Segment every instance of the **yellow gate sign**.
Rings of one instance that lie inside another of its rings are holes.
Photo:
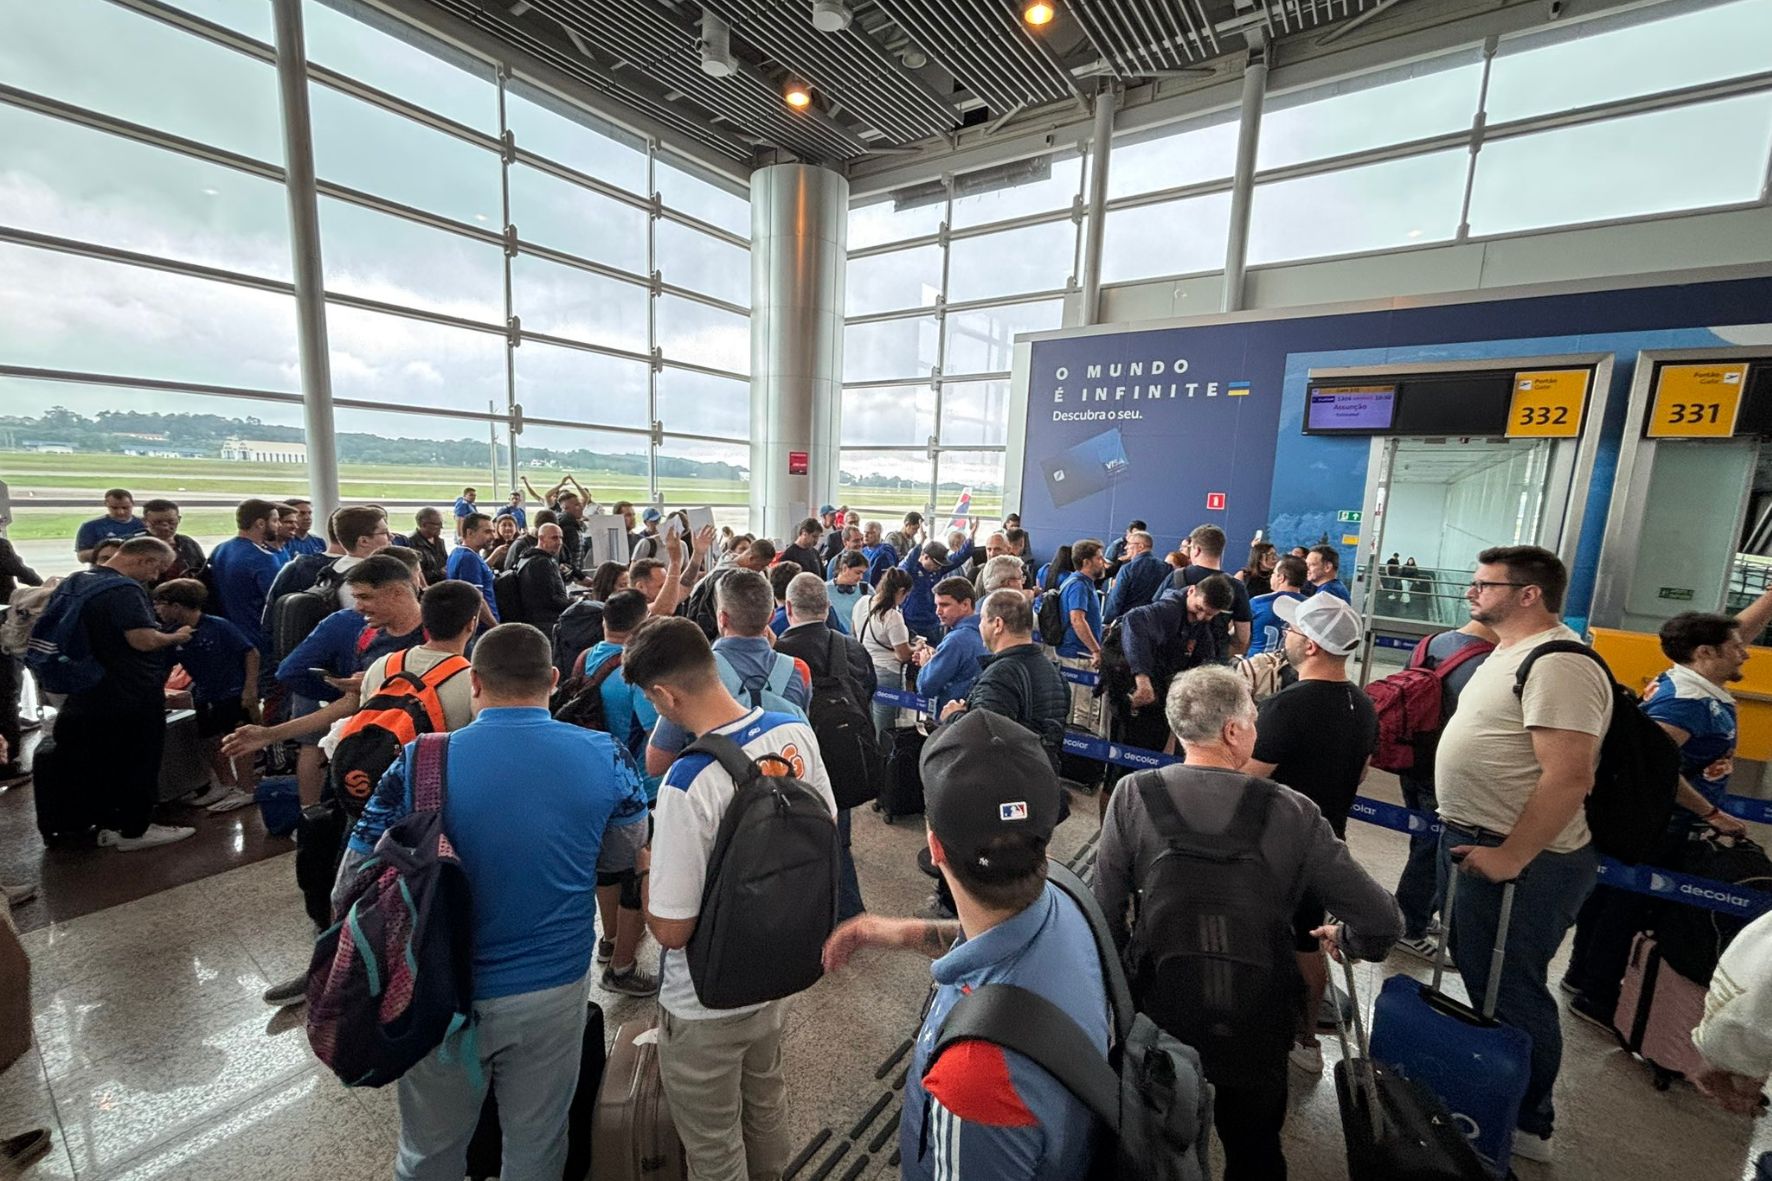
[[[1663,365],[1659,370],[1646,432],[1650,438],[1726,438],[1733,435],[1748,370],[1747,364],[1696,363]]]
[[[1541,371],[1522,371],[1515,374],[1506,435],[1511,438],[1574,438],[1580,435],[1588,393],[1591,371],[1584,368]]]

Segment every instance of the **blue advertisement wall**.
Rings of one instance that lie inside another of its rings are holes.
[[[1145,519],[1164,549],[1203,522],[1221,525],[1232,542],[1227,562],[1240,563],[1242,545],[1261,527],[1283,548],[1342,537],[1335,513],[1362,505],[1370,441],[1305,435],[1301,431],[1306,372],[1323,367],[1613,351],[1618,360],[1570,592],[1570,614],[1585,614],[1604,525],[1635,355],[1641,349],[1727,344],[1713,329],[1772,321],[1772,279],[1760,278],[1049,338],[1031,342],[1020,508],[1041,557],[1079,537],[1112,538],[1133,518]]]

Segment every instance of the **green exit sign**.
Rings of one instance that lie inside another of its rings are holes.
[[[1357,524],[1362,521],[1362,511],[1356,510],[1342,510],[1337,512],[1337,519],[1338,523],[1348,523]]]

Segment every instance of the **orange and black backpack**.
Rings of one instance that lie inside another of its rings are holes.
[[[345,723],[331,760],[330,785],[336,799],[353,819],[362,813],[384,773],[400,755],[404,747],[422,734],[447,732],[447,724],[438,691],[445,682],[467,671],[471,664],[464,656],[451,655],[420,675],[406,669],[407,650],[388,655],[383,683]]]

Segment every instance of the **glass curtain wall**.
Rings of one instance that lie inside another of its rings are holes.
[[[907,511],[931,512],[935,536],[958,514],[994,523],[1003,515],[1003,481],[1012,343],[1016,334],[1062,327],[1064,294],[1076,284],[1084,161],[1073,152],[1035,160],[988,180],[960,178],[851,208],[849,225],[839,499],[892,530]],[[954,511],[969,494],[969,510]]]
[[[309,0],[304,15],[342,499],[385,503],[400,523],[420,504],[447,504],[469,484],[489,506],[510,493],[512,475],[542,491],[570,473],[598,498],[713,505],[734,525],[748,517],[748,201],[742,191],[522,80],[394,22],[371,24]],[[231,532],[232,504],[249,495],[291,496],[307,490],[281,125],[268,0],[184,0],[152,5],[96,0],[33,4],[0,3],[0,476],[10,485],[13,540],[53,572],[71,566],[73,530],[113,484],[182,502],[187,532],[208,543]]]

